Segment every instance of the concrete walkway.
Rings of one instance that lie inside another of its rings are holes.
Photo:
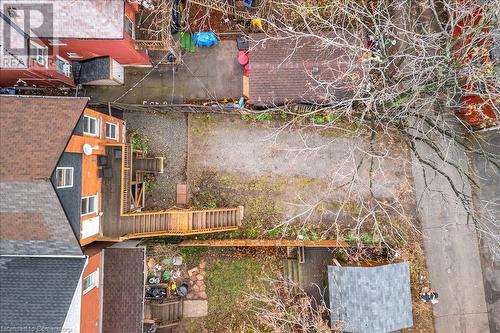
[[[175,67],[168,65],[162,65],[155,69],[148,67],[125,67],[125,82],[123,86],[84,86],[79,95],[91,97],[93,102],[103,102],[114,101],[118,98],[121,103],[139,104],[148,103],[183,103],[198,100],[220,100],[225,98],[234,99],[241,97],[243,88],[243,68],[237,61],[237,49],[236,42],[232,40],[223,40],[220,44],[209,48],[197,48],[196,52],[185,54],[182,60],[182,64]],[[125,93],[127,94],[120,98]]]
[[[439,303],[433,306],[436,333],[489,333],[488,317],[478,244],[475,228],[444,176],[423,165],[414,156],[413,161],[413,168],[418,208],[418,215],[422,225],[427,266],[429,271],[432,288],[439,292]],[[430,148],[423,143],[417,143],[417,149],[421,156],[438,164],[440,169],[452,178],[456,186],[466,193],[471,193],[468,183],[462,181],[458,173],[451,167],[440,160]],[[453,161],[467,171],[467,159],[464,152],[452,143],[443,138],[436,137],[434,142],[441,142],[441,146],[447,153],[448,160]]]
[[[498,237],[500,237],[500,174],[499,170],[486,160],[482,154],[477,154],[473,156],[473,162],[474,170],[480,186],[479,195],[476,209],[481,212],[481,224],[480,228],[485,231],[480,239],[480,246],[479,248],[483,270],[484,285],[489,316],[490,332],[500,332],[500,251],[498,243]],[[484,141],[483,148],[493,154],[500,154],[500,130],[484,132],[481,137]]]

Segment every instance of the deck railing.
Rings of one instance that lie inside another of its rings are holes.
[[[132,160],[134,152],[129,144],[122,144],[121,184],[120,203],[120,215],[124,233],[126,238],[134,238],[151,237],[163,235],[187,235],[237,230],[240,225],[243,218],[244,210],[242,206],[234,208],[222,208],[205,210],[173,209],[162,211],[149,211],[135,212],[131,210],[131,190],[133,167],[133,161]]]

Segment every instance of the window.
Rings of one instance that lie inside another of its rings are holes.
[[[124,25],[125,23],[125,31],[133,40],[135,37],[134,24],[130,18],[126,17],[125,20]]]
[[[48,64],[48,48],[40,45],[32,41],[30,41],[30,55],[31,53],[33,59],[39,64],[43,66],[47,66]]]
[[[69,58],[72,58],[79,59],[84,57],[80,55],[80,54],[72,52],[67,52],[67,54]]]
[[[116,140],[118,139],[117,126],[116,124],[107,122],[106,125],[106,138],[108,138]]]
[[[96,136],[98,135],[99,128],[97,118],[92,117],[88,116],[84,116],[83,123],[83,132],[86,134],[88,134]]]
[[[98,269],[87,276],[83,279],[83,285],[82,290],[83,288],[83,294],[87,293],[88,292],[94,288],[96,288],[98,287],[99,275],[99,269]]]
[[[49,39],[49,45],[54,46],[66,46],[67,44],[63,42],[59,39]]]
[[[72,187],[73,185],[73,168],[71,167],[58,167],[56,170],[56,187],[59,188],[63,188]]]
[[[71,77],[71,64],[62,58],[58,56],[57,55],[56,64],[56,68],[59,73],[63,74],[68,77]]]
[[[94,213],[96,213],[97,209],[97,195],[93,195],[95,196],[84,197],[82,198],[81,205],[81,216],[86,215]]]

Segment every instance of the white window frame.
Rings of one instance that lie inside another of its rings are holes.
[[[110,122],[106,122],[105,131],[105,135],[107,139],[118,140],[119,135],[118,134],[118,125],[116,123]],[[115,135],[114,137],[108,136],[107,130],[107,126],[109,125],[114,126],[115,130]]]
[[[57,39],[59,38],[48,39],[49,45],[54,46],[66,46],[68,45],[60,40],[61,39]]]
[[[43,46],[35,42],[30,40],[30,45],[32,45],[35,49],[36,47],[36,54],[34,58],[35,60],[38,64],[47,68],[48,66],[48,48],[47,46]],[[40,57],[39,50],[44,50],[46,51],[45,54],[42,54],[42,57]]]
[[[80,210],[81,216],[85,216],[93,214],[97,214],[98,206],[98,194],[94,194],[96,195],[86,196],[81,198],[81,205]],[[92,211],[89,211],[85,213],[82,213],[83,203],[84,199],[94,198],[94,206]]]
[[[72,73],[71,71],[72,67],[71,63],[65,59],[58,55],[56,55],[57,59],[65,63],[63,64],[68,66],[66,67],[63,66],[63,73],[61,73],[67,77],[71,77]]]
[[[99,268],[97,268],[97,270],[91,273],[82,279],[82,286],[83,292],[81,293],[85,294],[89,292],[91,290],[99,287]],[[91,284],[85,289],[84,290],[85,281],[87,280],[91,280]]]
[[[67,52],[67,56],[72,59],[82,59],[83,57],[83,56],[77,53],[73,52]]]
[[[100,123],[98,118],[86,115],[84,115],[83,124],[83,133],[87,135],[95,136],[99,136],[100,130]],[[95,126],[96,132],[94,133],[85,131],[85,118],[91,119],[95,121]]]
[[[57,167],[56,170],[56,185],[59,183],[58,171],[61,170],[71,170],[71,183],[70,185],[56,186],[57,189],[58,188],[68,188],[73,187],[74,179],[74,168],[72,167]],[[66,179],[66,177],[63,178]],[[64,175],[64,172],[63,173]]]

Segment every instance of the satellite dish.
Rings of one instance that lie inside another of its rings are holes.
[[[84,154],[88,156],[92,155],[93,151],[93,150],[98,148],[98,146],[93,147],[89,144],[87,143],[83,145],[83,150]]]

